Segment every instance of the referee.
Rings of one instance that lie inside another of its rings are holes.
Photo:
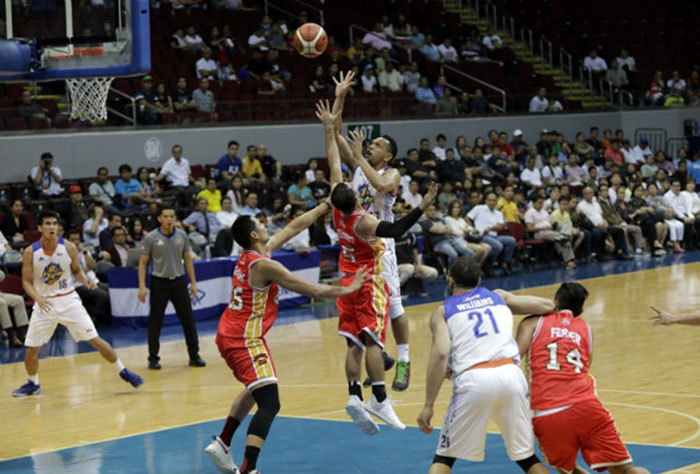
[[[146,284],[146,277],[149,260],[153,259],[153,270],[151,278],[150,308],[148,329],[149,369],[157,370],[161,369],[158,355],[160,346],[159,339],[167,303],[171,300],[183,327],[190,360],[188,365],[196,367],[204,367],[207,363],[199,356],[198,337],[190,297],[195,297],[197,293],[195,274],[186,233],[173,227],[176,219],[173,207],[160,207],[158,219],[161,226],[149,233],[141,242],[141,256],[138,269],[139,287],[138,299],[145,304],[148,291]],[[187,280],[184,275],[186,269],[190,281],[189,295],[187,288]]]

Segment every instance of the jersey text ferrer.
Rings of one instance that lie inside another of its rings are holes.
[[[584,320],[574,317],[570,311],[563,311],[545,317],[541,317],[532,339],[530,350],[530,367],[532,391],[531,402],[532,408],[536,410],[547,410],[569,405],[576,402],[595,398],[595,383],[589,372],[592,338],[589,326]]]
[[[531,390],[531,403],[534,410],[533,427],[542,451],[552,466],[566,472],[573,472],[579,452],[590,467],[599,472],[605,471],[608,467],[630,463],[632,459],[620,437],[612,417],[595,395],[595,383],[589,373],[592,339],[590,328],[586,322],[566,310],[540,318],[530,346]]]

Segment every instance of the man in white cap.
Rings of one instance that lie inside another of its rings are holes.
[[[513,132],[513,140],[509,143],[515,152],[515,158],[522,166],[525,162],[528,155],[528,151],[529,145],[523,139],[523,132],[519,129],[515,129]]]

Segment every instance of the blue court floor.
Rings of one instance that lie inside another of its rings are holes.
[[[380,434],[370,437],[362,434],[349,422],[280,417],[276,419],[258,464],[260,471],[265,474],[400,474],[427,472],[438,440],[437,429],[429,437],[415,428],[409,428],[404,432],[397,432],[383,425]],[[0,472],[7,474],[33,473],[40,474],[99,474],[161,473],[174,474],[217,473],[203,452],[210,440],[210,436],[220,430],[223,419],[186,426],[7,461],[0,464]],[[696,449],[627,444],[634,461],[655,473],[665,472],[700,461],[700,450]],[[486,443],[486,463],[474,463],[458,460],[452,473],[515,474],[522,473],[521,469],[507,458],[501,436],[489,433]],[[241,425],[234,437],[232,448],[235,460],[241,460],[246,425]]]

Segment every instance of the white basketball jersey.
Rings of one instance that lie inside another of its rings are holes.
[[[42,240],[35,242],[32,247],[33,253],[33,284],[39,294],[45,297],[51,297],[69,293],[74,290],[74,284],[73,273],[70,267],[71,263],[71,259],[64,242],[64,238],[59,238],[55,250],[49,255],[42,245]]]
[[[519,363],[519,353],[517,344],[513,338],[513,314],[499,295],[485,288],[478,287],[466,293],[456,295],[449,298],[443,303],[446,321],[450,332],[451,342],[451,349],[449,359],[449,367],[456,376],[476,364],[506,358],[512,358]]]
[[[358,166],[355,170],[352,179],[352,186],[357,189],[360,197],[360,203],[363,209],[376,217],[377,219],[388,222],[393,222],[393,206],[397,197],[391,192],[378,192],[367,178],[363,170]],[[386,171],[391,169],[389,166],[379,171],[379,175],[383,175]]]
[[[360,201],[362,208],[380,220],[387,222],[394,222],[393,207],[397,197],[390,191],[380,192],[370,183],[363,170],[358,166],[355,170],[353,175],[352,182],[353,187],[358,190]],[[385,263],[385,270],[384,274],[398,274],[395,253],[395,244],[394,239],[386,238],[381,238],[385,245],[385,252],[382,258]],[[378,172],[382,175],[392,168],[386,167]]]

